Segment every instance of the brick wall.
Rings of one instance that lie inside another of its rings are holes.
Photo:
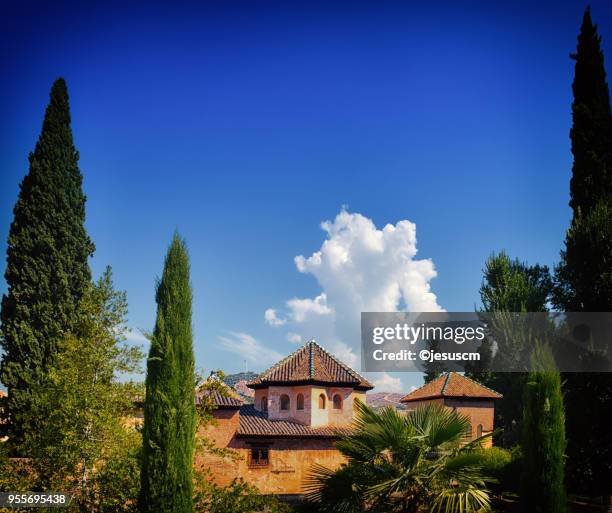
[[[427,404],[444,404],[445,406],[456,410],[469,418],[471,426],[471,437],[474,438],[478,435],[478,427],[482,425],[482,434],[488,434],[492,432],[494,428],[494,400],[486,399],[436,398],[438,399],[431,399],[411,402],[406,404],[408,411]],[[492,445],[492,439],[488,438],[484,445],[488,447]]]
[[[365,403],[365,392],[357,391],[349,387],[321,387],[309,385],[303,386],[271,386],[264,389],[255,389],[255,409],[262,410],[262,400],[266,400],[268,408],[268,418],[273,419],[282,419],[291,420],[305,425],[316,426],[334,425],[332,426],[350,425],[354,416],[354,409],[353,402],[356,397]],[[290,406],[288,410],[280,410],[280,399],[283,394],[288,395]],[[333,408],[333,397],[338,394],[341,398],[342,407],[338,409]],[[297,400],[298,394],[302,394],[304,401],[304,410],[297,410]],[[319,409],[319,397],[321,393],[325,398],[325,409]]]
[[[227,485],[235,478],[240,476],[251,484],[257,486],[263,494],[303,494],[303,483],[312,465],[316,463],[332,469],[337,468],[344,460],[331,439],[244,439],[235,437],[235,432],[238,426],[239,416],[237,411],[217,410],[214,414],[217,425],[212,425],[201,431],[199,435],[205,435],[218,446],[232,449],[234,457],[223,457],[197,453],[195,462],[196,468],[207,468],[211,470],[214,481],[221,486]],[[269,464],[265,467],[253,467],[249,466],[251,449],[255,447],[267,447],[269,456]]]
[[[470,399],[455,399],[449,398],[445,400],[445,406],[453,408],[465,415],[470,419],[471,427],[471,434],[472,438],[476,437],[478,433],[478,427],[481,426],[482,434],[488,434],[492,432],[494,428],[494,400]],[[490,437],[484,445],[492,446],[492,440]]]

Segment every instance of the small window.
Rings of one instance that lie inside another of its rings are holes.
[[[333,397],[333,409],[337,410],[341,410],[342,408],[342,398],[340,394],[335,394]]]
[[[465,434],[465,438],[470,439],[472,438],[472,427],[471,423],[469,423],[466,428]]]
[[[319,397],[319,409],[325,409],[326,405],[326,399],[324,394],[320,394]]]
[[[280,397],[280,410],[286,411],[290,409],[290,399],[288,395],[284,394],[283,393]]]
[[[296,402],[296,406],[297,410],[304,410],[304,397],[301,393],[297,395]]]
[[[483,428],[482,424],[479,424],[477,427],[477,438],[479,438],[483,436]]]
[[[269,411],[268,410],[268,403],[267,396],[263,396],[261,400],[261,410],[265,412]]]
[[[249,465],[251,467],[265,467],[269,465],[269,449],[266,447],[252,447],[251,450]]]

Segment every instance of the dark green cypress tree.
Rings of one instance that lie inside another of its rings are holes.
[[[566,498],[564,484],[565,419],[560,373],[551,371],[531,372],[525,388],[522,443],[523,457],[523,472],[521,482],[521,510],[525,513],[563,513],[566,509]]]
[[[574,312],[612,312],[612,122],[609,94],[600,37],[587,9],[584,15],[576,53],[572,56],[576,61],[573,87],[574,101],[572,106],[573,124],[570,134],[574,159],[570,189],[573,218],[556,271],[553,301],[557,309]],[[612,375],[599,373],[580,374],[564,374],[564,385],[568,432],[567,464],[568,484],[573,492],[588,495],[606,496],[609,503],[612,492],[612,446],[606,417],[612,398]]]
[[[163,274],[156,291],[157,313],[156,325],[152,336],[147,368],[143,437],[143,458],[141,476],[140,508],[143,513],[185,513],[193,511],[192,492],[192,472],[195,442],[196,419],[195,400],[195,375],[192,336],[192,294],[189,275],[189,259],[184,241],[176,233],[166,256]]]
[[[33,152],[29,157],[30,169],[21,184],[8,239],[7,267],[4,273],[9,292],[2,298],[0,340],[4,353],[0,371],[0,378],[9,390],[8,408],[11,419],[10,428],[11,441],[16,448],[22,443],[26,429],[35,430],[37,399],[32,392],[33,386],[44,381],[47,370],[55,355],[58,335],[71,329],[76,319],[79,303],[92,277],[87,259],[93,254],[94,247],[84,228],[86,199],[82,189],[82,176],[78,166],[79,156],[73,142],[68,94],[65,81],[60,78],[53,85],[40,136]]]
[[[584,216],[593,208],[602,197],[609,197],[612,181],[612,149],[611,145],[612,125],[609,92],[604,64],[604,58],[601,48],[601,38],[598,34],[597,27],[592,21],[589,7],[584,14],[580,33],[578,39],[577,52],[570,56],[576,61],[574,81],[572,86],[574,99],[572,106],[573,123],[570,134],[574,159],[570,187],[570,205],[574,211],[574,218],[580,211]]]

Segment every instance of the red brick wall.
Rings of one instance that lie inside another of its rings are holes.
[[[482,426],[482,435],[487,434],[492,432],[494,428],[494,401],[483,399],[450,399],[445,399],[445,405],[452,408],[465,415],[470,419],[471,427],[471,432],[472,438],[476,438],[478,426]],[[491,439],[488,439],[488,447],[492,444]]]
[[[310,468],[315,463],[331,468],[336,468],[342,463],[343,458],[334,446],[333,439],[279,439],[273,440],[236,438],[235,433],[238,426],[239,418],[237,411],[217,410],[214,414],[217,423],[200,432],[220,447],[225,447],[233,450],[235,457],[222,457],[199,453],[196,454],[196,468],[210,468],[214,481],[223,487],[237,477],[241,477],[258,488],[263,494],[303,494],[303,484]],[[249,468],[249,455],[253,445],[269,447],[269,466],[262,468]]]
[[[470,419],[471,429],[471,437],[476,438],[478,426],[482,424],[482,435],[487,434],[492,432],[494,428],[494,400],[488,399],[472,399],[450,398],[439,398],[412,402],[406,404],[408,411],[427,404],[443,404],[447,407],[455,409],[460,413],[466,416]],[[492,439],[489,438],[484,446],[492,446]]]

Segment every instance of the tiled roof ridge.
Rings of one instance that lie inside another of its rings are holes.
[[[312,341],[322,352],[328,356],[341,367],[350,374],[358,380],[356,381],[369,383],[367,380],[354,370],[345,364],[333,355],[327,351],[321,346],[313,339]]]
[[[450,381],[450,379],[453,373],[452,372],[448,372],[446,375],[446,378],[443,386],[441,390],[441,395],[444,395],[446,389]]]
[[[455,397],[463,397],[466,395],[456,395],[451,389],[455,387],[460,386],[462,381],[467,383],[483,391],[482,394],[487,393],[481,397],[489,397],[488,393],[492,395],[494,399],[504,397],[496,391],[467,376],[461,375],[454,371],[449,371],[442,374],[433,380],[410,392],[401,399],[401,402],[408,402],[427,398],[446,397],[450,398]],[[480,397],[475,393],[470,397]],[[459,382],[456,381],[459,377]],[[453,384],[451,387],[451,381]]]
[[[462,375],[461,377],[485,389],[493,393],[501,396],[503,394],[501,394],[495,390],[477,381],[465,375]],[[456,372],[452,371],[448,373],[457,374]]]
[[[314,339],[312,339],[308,342],[309,350],[309,375],[310,379],[314,379],[315,372],[314,357],[314,349],[315,345],[317,345]]]
[[[309,342],[303,346],[302,346],[294,351],[284,358],[283,358],[257,376],[253,381],[261,380],[265,379],[266,375],[270,374],[274,370],[281,366],[292,358],[298,355],[300,352],[305,350],[307,345],[311,342]]]
[[[292,369],[299,366],[300,361],[305,366],[306,380],[328,379],[334,381],[333,377],[334,373],[340,371],[345,373],[344,379],[348,384],[353,382],[360,386],[373,387],[365,378],[318,344],[313,337],[308,342],[261,373],[257,377],[247,384],[259,385],[268,381],[272,382],[278,380],[280,376],[274,376],[276,372],[281,372],[283,368],[288,369]],[[328,378],[317,377],[317,371],[319,371]],[[321,359],[319,367],[317,364],[317,359]]]

